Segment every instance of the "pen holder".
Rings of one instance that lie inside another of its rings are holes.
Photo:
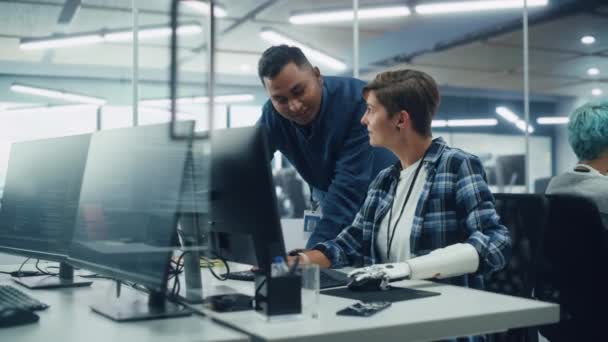
[[[301,275],[288,275],[276,277],[272,277],[264,274],[255,274],[255,310],[268,316],[295,314],[300,314],[302,309],[301,296]]]

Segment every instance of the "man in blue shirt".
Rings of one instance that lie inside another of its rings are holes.
[[[258,64],[258,74],[269,96],[268,100],[263,107],[263,113],[259,123],[268,128],[271,156],[277,149],[286,157],[312,189],[314,198],[319,201],[322,209],[322,216],[308,242],[307,247],[335,238],[342,229],[350,224],[363,202],[369,184],[379,171],[395,162],[396,158],[389,151],[382,148],[372,148],[369,144],[368,132],[360,121],[366,109],[366,103],[361,95],[365,83],[354,78],[338,77],[323,77],[317,67],[313,67],[299,48],[282,45],[271,47],[264,52]]]

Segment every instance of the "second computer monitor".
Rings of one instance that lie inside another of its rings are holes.
[[[69,254],[70,262],[82,267],[126,281],[130,281],[143,285],[152,291],[165,292],[170,257],[176,243],[176,220],[184,167],[190,144],[187,140],[173,140],[169,135],[169,124],[160,124],[96,132],[92,139],[81,191],[73,242]],[[188,126],[192,131],[193,122],[179,122],[178,126]]]
[[[209,191],[210,196],[209,221],[209,242],[214,256],[238,262],[256,265],[263,271],[268,271],[275,256],[286,256],[278,211],[274,184],[269,162],[270,158],[266,133],[263,126],[255,126],[214,131],[211,140],[211,157]]]

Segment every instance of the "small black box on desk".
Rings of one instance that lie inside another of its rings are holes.
[[[255,310],[268,316],[292,314],[297,314],[301,313],[301,275],[287,275],[275,277],[262,274],[255,274]]]

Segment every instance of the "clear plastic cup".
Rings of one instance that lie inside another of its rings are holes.
[[[320,292],[320,276],[319,265],[313,264],[302,264],[298,266],[298,272],[301,276],[302,280],[301,298],[302,306],[302,312],[303,318],[310,318],[315,319],[319,318]]]

